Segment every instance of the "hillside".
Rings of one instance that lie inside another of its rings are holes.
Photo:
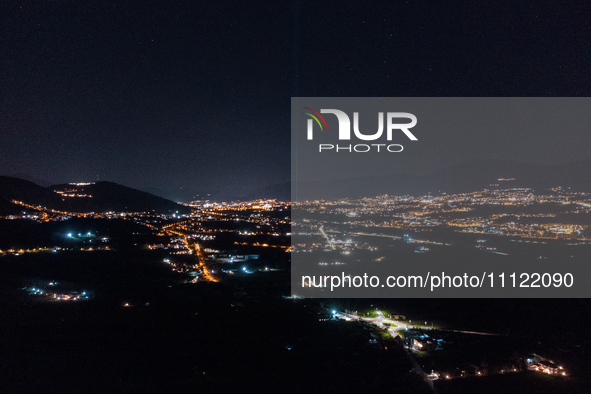
[[[62,204],[67,210],[80,212],[106,212],[110,211],[123,212],[133,212],[156,211],[162,213],[191,213],[189,208],[166,199],[146,192],[131,188],[116,183],[105,181],[79,186],[78,185],[64,184],[51,186],[49,189],[62,193]],[[93,197],[67,197],[70,195],[91,196]]]
[[[22,201],[28,204],[37,205],[41,205],[51,207],[56,207],[59,203],[60,199],[58,195],[52,192],[51,188],[46,188],[29,181],[23,179],[11,177],[0,176],[0,196],[9,201],[14,200]]]
[[[33,205],[41,205],[53,209],[74,212],[106,212],[111,211],[124,212],[137,212],[154,211],[160,213],[189,213],[191,209],[166,199],[112,182],[100,182],[82,185],[65,184],[43,187],[27,180],[11,177],[0,177],[0,199],[4,199],[2,206],[4,211],[13,211],[7,204],[10,200],[16,200]]]

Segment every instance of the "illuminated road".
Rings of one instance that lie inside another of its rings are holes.
[[[329,244],[330,247],[334,250],[335,248],[331,240],[329,239],[324,230],[323,227],[320,227],[320,231],[325,238]]]
[[[205,258],[201,252],[199,244],[196,243],[190,244],[187,237],[184,233],[175,230],[171,227],[166,230],[168,232],[183,238],[186,247],[195,257],[197,261],[196,265],[199,269],[200,267],[202,271],[201,279],[206,281],[213,282],[219,282],[219,278],[212,274],[210,269],[207,267]]]
[[[189,246],[193,252],[197,259],[197,264],[202,270],[202,276],[204,280],[214,282],[219,282],[219,278],[213,275],[210,270],[205,263],[205,258],[200,250],[199,244],[195,243],[193,245]]]
[[[395,325],[397,327],[387,326],[388,330],[393,337],[397,336],[399,331],[405,330],[407,328],[413,328],[413,326],[402,323],[396,320],[393,320],[386,318],[381,310],[376,310],[377,314],[378,314],[378,318],[370,320],[369,318],[364,320],[369,320],[383,329],[384,325],[383,323],[387,323]]]

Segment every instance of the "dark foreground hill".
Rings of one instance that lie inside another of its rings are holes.
[[[71,212],[141,212],[154,211],[158,213],[190,213],[190,208],[151,194],[115,183],[105,181],[88,184],[65,184],[43,187],[32,182],[17,178],[9,177],[0,177],[0,198],[5,202],[13,200],[21,201],[31,205],[41,205],[49,208]],[[12,209],[1,204],[7,211]]]

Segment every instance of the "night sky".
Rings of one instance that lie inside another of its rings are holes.
[[[362,2],[185,2],[62,1],[48,2],[5,1],[0,7],[1,50],[0,54],[0,174],[21,176],[47,183],[108,180],[186,200],[198,193],[241,197],[269,185],[290,182],[290,96],[588,96],[591,91],[591,14],[588,2],[550,1],[520,2],[509,1],[455,2],[454,7],[431,1],[393,1],[369,5]],[[591,139],[584,136],[554,156],[556,162],[579,158]],[[440,162],[424,163],[425,167],[446,165]],[[502,141],[491,138],[492,147]],[[450,154],[450,165],[458,156]]]

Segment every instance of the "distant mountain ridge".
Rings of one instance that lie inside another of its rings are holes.
[[[382,176],[330,180],[314,182],[302,182],[294,193],[299,201],[314,199],[330,199],[348,197],[373,196],[386,194],[395,195],[421,195],[445,193],[460,193],[494,188],[513,187],[529,187],[540,192],[556,186],[571,187],[577,191],[586,191],[591,192],[591,160],[585,160],[559,164],[546,165],[526,164],[513,161],[495,160],[480,160],[477,159],[440,169],[429,174],[421,176],[405,174],[394,174]],[[515,178],[515,181],[499,181],[499,178]]]
[[[7,201],[16,200],[33,205],[41,205],[49,208],[71,212],[107,212],[111,211],[122,212],[139,212],[154,211],[160,213],[190,213],[190,208],[151,194],[115,183],[106,181],[87,184],[62,184],[45,187],[40,186],[32,182],[19,178],[0,176],[0,197]],[[85,195],[93,197],[76,197],[79,195]],[[56,191],[62,192],[61,196]]]
[[[36,184],[40,186],[47,187],[51,185],[56,183],[55,181],[51,181],[47,179],[42,178],[26,173],[15,173],[11,174],[6,175],[9,177],[23,179],[31,182]]]
[[[555,186],[572,187],[578,191],[591,191],[591,160],[585,160],[559,164],[545,165],[520,163],[515,161],[475,159],[458,164],[442,168],[422,176],[400,173],[372,177],[335,179],[326,181],[303,182],[298,189],[298,200],[315,199],[329,199],[347,197],[373,196],[386,194],[395,195],[422,195],[444,193],[461,193],[493,188],[512,187],[528,187],[541,192]],[[262,198],[291,201],[291,182],[285,182],[264,187],[237,199],[244,201]],[[499,178],[515,178],[515,181],[499,181]]]
[[[369,196],[388,194],[393,195],[420,195],[446,193],[460,193],[500,187],[528,187],[540,192],[556,186],[571,187],[576,191],[591,191],[591,159],[559,164],[545,165],[527,164],[503,160],[484,160],[477,159],[443,168],[422,176],[396,173],[382,176],[342,179],[303,183],[297,188],[298,200]],[[92,195],[92,198],[69,198],[60,196],[54,190],[66,191],[76,185],[63,184],[44,187],[20,178],[0,176],[0,200],[4,199],[0,207],[7,207],[13,199],[36,205],[40,204],[51,208],[79,212],[128,211],[132,212],[153,211],[164,213],[176,212],[187,213],[191,209],[172,201],[147,192],[131,188],[112,182],[102,181],[79,187],[81,192]],[[245,201],[262,198],[291,201],[291,183],[285,182],[264,187],[252,193],[231,199]],[[499,178],[515,178],[514,182],[498,181]]]

